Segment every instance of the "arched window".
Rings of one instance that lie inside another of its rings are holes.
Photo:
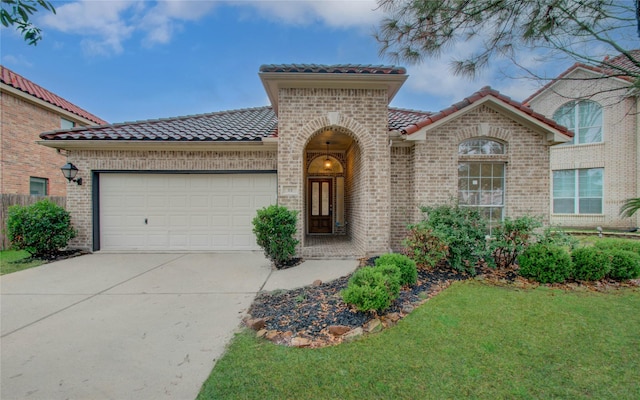
[[[557,110],[553,116],[553,120],[573,131],[575,135],[572,141],[566,144],[576,144],[597,143],[602,142],[602,107],[596,102],[585,100],[567,102]]]
[[[505,148],[503,144],[497,141],[489,139],[483,138],[475,138],[466,140],[459,145],[458,154],[461,155],[480,155],[503,154],[505,153]]]

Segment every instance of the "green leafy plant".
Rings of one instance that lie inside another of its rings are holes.
[[[447,261],[452,268],[459,271],[465,271],[471,274],[475,274],[475,267],[480,259],[486,259],[488,254],[485,238],[486,226],[486,221],[477,209],[466,207],[461,207],[456,204],[451,205],[442,205],[430,207],[421,207],[421,211],[425,216],[424,222],[426,228],[431,228],[436,236],[442,239],[448,248]]]
[[[624,280],[640,278],[640,254],[624,250],[614,249],[607,252],[611,257],[611,268],[608,275],[611,278],[617,280]]]
[[[541,227],[542,223],[540,217],[525,216],[513,219],[509,218],[505,218],[500,225],[495,228],[489,246],[489,251],[491,255],[487,261],[490,267],[504,268],[514,264],[517,258],[532,242],[535,236],[534,230]]]
[[[385,268],[371,267],[365,267],[356,271],[350,279],[347,288],[341,291],[341,295],[345,303],[353,305],[360,311],[381,311],[389,307],[393,301],[398,297],[400,288],[398,281],[393,279]]]
[[[416,264],[423,268],[430,269],[434,267],[441,261],[446,259],[449,254],[449,248],[443,239],[429,226],[424,221],[410,226],[408,236],[403,240],[404,254],[414,260]]]
[[[594,244],[595,247],[604,250],[615,250],[613,249],[631,251],[636,253],[640,255],[640,241],[636,240],[631,240],[612,238],[604,238],[596,241]]]
[[[70,214],[63,208],[45,198],[31,205],[23,206],[17,205],[9,207],[6,230],[7,236],[12,244],[12,248],[19,250],[25,250],[30,253],[32,257],[41,258],[53,257],[61,249],[67,246],[68,242],[76,236],[76,230],[72,227]]]
[[[517,258],[518,264],[520,268],[519,273],[521,276],[533,279],[541,283],[559,283],[563,282],[570,277],[572,270],[572,265],[571,258],[568,252],[560,246],[537,243],[526,248]]]
[[[299,242],[294,237],[296,232],[297,212],[290,210],[283,206],[273,205],[263,208],[257,211],[257,216],[252,220],[253,226],[253,232],[256,236],[258,245],[263,249],[267,258],[274,262],[276,268],[280,268],[285,267],[295,254],[296,247]]]
[[[611,257],[607,251],[593,247],[582,247],[573,251],[571,255],[574,267],[573,276],[575,279],[585,281],[596,281],[605,277],[609,272],[611,268]]]
[[[551,244],[563,247],[569,251],[571,251],[576,248],[580,241],[573,236],[568,234],[563,230],[557,227],[549,226],[544,228],[543,233],[537,237],[537,242],[543,244]]]
[[[395,265],[399,269],[400,285],[414,285],[417,281],[417,270],[416,263],[407,256],[402,254],[392,253],[388,253],[382,255],[375,260],[376,267],[389,264]]]

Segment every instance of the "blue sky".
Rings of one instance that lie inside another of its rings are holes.
[[[92,1],[54,2],[58,14],[38,13],[33,20],[44,29],[44,40],[36,46],[30,46],[12,29],[1,30],[1,61],[3,65],[109,122],[119,122],[184,115],[268,105],[268,100],[258,76],[259,65],[266,64],[301,63],[334,64],[393,64],[390,60],[381,57],[372,33],[383,15],[374,1],[195,1]],[[533,80],[505,78],[519,74],[509,69],[508,63],[498,61],[474,81],[452,75],[449,66],[452,57],[473,48],[476,44],[467,42],[454,47],[437,59],[414,66],[406,65],[409,78],[391,104],[395,107],[432,111],[438,111],[488,85],[517,100],[523,100],[541,84]],[[521,54],[520,62],[534,70],[542,65],[533,55]],[[571,66],[570,61],[545,66],[550,77]]]

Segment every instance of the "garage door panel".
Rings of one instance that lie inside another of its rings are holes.
[[[100,175],[100,222],[101,248],[107,250],[253,250],[257,249],[251,223],[257,209],[276,202],[277,179],[275,174],[109,174],[105,173]]]

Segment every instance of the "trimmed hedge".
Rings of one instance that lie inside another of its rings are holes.
[[[395,267],[391,265],[385,265],[384,268],[372,267],[365,267],[358,270],[353,274],[349,281],[347,288],[341,291],[341,295],[345,303],[354,305],[360,311],[381,311],[389,307],[399,294],[400,286],[397,279],[392,271]]]
[[[398,267],[400,274],[400,286],[413,285],[417,282],[417,270],[416,263],[408,257],[408,256],[396,253],[388,253],[382,255],[375,260],[376,267],[388,264],[394,265]]]
[[[605,238],[595,241],[594,247],[604,250],[620,250],[631,251],[635,253],[640,255],[640,240],[630,240],[611,238]]]
[[[640,278],[640,255],[631,251],[621,250],[619,249],[609,250],[608,254],[611,256],[611,268],[608,276],[613,279],[618,280],[624,280]]]
[[[521,276],[533,279],[541,283],[559,283],[563,282],[571,276],[572,268],[571,258],[568,252],[563,248],[559,246],[538,243],[530,246],[523,251],[517,258],[520,267],[519,272]]]
[[[574,267],[573,272],[573,277],[578,280],[587,281],[597,281],[602,279],[608,274],[611,269],[611,257],[607,251],[594,247],[582,247],[573,251],[571,255]]]

